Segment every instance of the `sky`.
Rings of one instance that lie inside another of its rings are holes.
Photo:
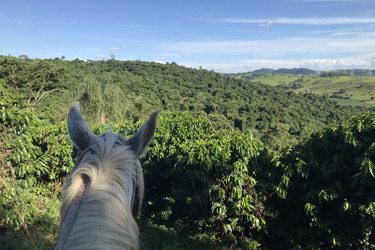
[[[60,58],[64,56],[66,60],[82,59],[87,60],[106,60],[110,59],[152,61],[163,63],[172,62],[188,67],[199,68],[225,73],[247,72],[262,68],[290,68],[301,67],[319,70],[345,69],[350,68],[375,69],[375,0],[190,0],[104,0],[2,0],[0,11],[0,55],[10,55],[15,56],[26,55],[30,58]]]

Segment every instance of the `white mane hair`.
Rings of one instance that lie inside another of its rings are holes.
[[[132,214],[133,196],[138,195],[139,212],[142,204],[144,189],[144,181],[139,159],[145,152],[147,147],[151,142],[154,136],[158,111],[154,112],[147,121],[134,136],[127,140],[123,135],[107,132],[99,136],[95,136],[81,115],[78,101],[71,106],[68,117],[68,128],[70,139],[78,150],[78,159],[72,173],[67,179],[63,186],[64,192],[61,210],[61,216],[60,231],[56,249],[135,249],[139,248],[139,230]]]
[[[120,135],[106,133],[100,136],[102,140],[92,146],[90,154],[85,156],[66,182],[71,184],[65,189],[61,212],[61,221],[63,222],[72,203],[75,197],[84,191],[84,194],[74,224],[69,233],[69,242],[63,246],[67,249],[112,249],[116,248],[125,249],[139,249],[138,237],[139,233],[138,227],[132,215],[131,206],[131,200],[128,199],[128,193],[125,175],[135,176],[138,187],[138,198],[141,202],[143,198],[143,189],[144,185],[141,167],[137,156],[130,150],[130,146],[114,146],[117,139],[126,140]]]

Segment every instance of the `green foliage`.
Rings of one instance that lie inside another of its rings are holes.
[[[330,77],[345,76],[350,76],[352,75],[348,72],[332,71],[328,71],[330,72],[322,72],[318,75],[321,77]]]
[[[156,222],[168,225],[178,225],[188,231],[209,232],[230,246],[244,246],[253,249],[259,247],[255,236],[265,225],[264,217],[263,196],[258,194],[263,190],[262,184],[264,167],[267,163],[267,154],[261,143],[253,138],[251,134],[232,130],[221,133],[215,132],[210,124],[203,120],[194,118],[187,114],[169,114],[160,118],[156,135],[147,158],[143,164],[146,186],[146,198],[143,212],[145,216],[150,217]]]
[[[38,213],[34,203],[35,199],[27,190],[31,190],[38,185],[45,185],[53,181],[59,183],[71,170],[73,165],[72,156],[72,144],[67,140],[66,126],[58,125],[48,125],[44,124],[39,120],[27,109],[23,105],[20,98],[8,93],[2,85],[0,91],[0,119],[1,123],[0,138],[0,191],[2,194],[0,202],[2,214],[2,222],[12,227],[16,230],[27,230],[28,226]]]
[[[77,100],[81,101],[83,111],[86,115],[87,121],[91,123],[122,123],[126,120],[134,121],[145,120],[151,112],[157,109],[165,111],[188,111],[195,116],[208,117],[216,129],[226,129],[235,127],[244,131],[250,129],[257,138],[265,138],[268,145],[275,150],[300,140],[316,129],[333,122],[346,120],[355,114],[366,110],[362,108],[350,108],[338,106],[327,97],[308,94],[304,91],[300,94],[296,94],[287,90],[274,88],[260,84],[262,80],[258,78],[248,81],[216,73],[212,71],[191,69],[179,66],[173,63],[163,65],[158,63],[135,61],[88,61],[38,60],[22,59],[6,56],[0,56],[0,77],[12,91],[25,94],[24,101],[30,103],[36,114],[40,118],[47,119],[52,123],[57,123],[64,120],[70,104]],[[267,137],[267,132],[279,127],[289,126],[288,130],[276,136]],[[296,82],[293,86],[304,85],[304,81],[311,78],[294,76]]]
[[[279,170],[280,182],[275,191],[280,198],[274,197],[272,203],[276,216],[275,222],[269,226],[274,226],[271,234],[277,239],[278,244],[284,244],[285,248],[301,247],[305,249],[330,248],[334,247],[362,249],[374,248],[375,220],[375,181],[374,177],[375,145],[375,116],[369,113],[357,117],[346,123],[332,126],[314,134],[304,142],[292,149],[283,151],[274,161]]]
[[[374,105],[373,100],[375,97],[374,71],[368,70],[340,70],[342,71],[323,72],[318,76],[319,71],[315,76],[305,76],[278,74],[262,74],[256,73],[238,74],[234,75],[239,78],[248,79],[259,82],[264,85],[273,86],[281,89],[290,90],[296,93],[311,93],[325,97],[330,100],[335,101],[340,105],[345,106],[359,106],[373,109]]]
[[[258,161],[265,162],[268,158],[262,144],[254,139],[251,134],[238,131],[216,132],[207,120],[193,117],[186,113],[165,113],[159,120],[157,133],[146,160],[143,165],[147,186],[144,215],[151,218],[156,222],[168,225],[178,225],[189,231],[211,234],[218,238],[224,238],[227,246],[246,246],[256,249],[259,245],[254,237],[265,225],[264,217],[263,196],[257,196],[263,185],[255,180],[260,174],[261,165]],[[24,131],[14,134],[8,132],[7,139],[2,148],[10,152],[4,159],[4,180],[1,187],[3,195],[1,200],[4,213],[3,223],[17,230],[27,230],[37,213],[32,198],[23,191],[52,182],[59,184],[72,169],[74,152],[72,146],[67,137],[66,125],[61,124],[53,125],[44,124],[32,115],[30,122],[22,125]],[[143,123],[138,122],[112,126],[113,132],[133,135]],[[94,125],[93,130],[97,135],[107,130],[104,126]]]
[[[165,65],[135,61],[120,62],[115,60],[94,62],[51,60],[31,60],[24,56],[20,59],[0,56],[0,221],[0,249],[29,248],[54,244],[58,228],[58,210],[61,184],[73,168],[75,152],[68,139],[66,123],[67,109],[74,100],[81,100],[84,115],[96,134],[105,132],[108,127],[97,123],[115,123],[110,127],[114,132],[132,136],[151,112],[157,109],[163,110],[159,119],[155,138],[143,163],[146,186],[146,194],[143,209],[143,220],[153,227],[162,228],[169,232],[194,234],[203,241],[217,241],[206,246],[248,249],[268,248],[277,249],[374,248],[375,220],[375,116],[371,114],[359,116],[349,121],[320,130],[328,123],[345,120],[366,109],[341,107],[322,96],[279,89],[206,71],[183,68],[174,63]],[[293,84],[287,85],[297,91],[307,86],[307,77],[293,76]],[[12,241],[9,232],[24,233],[30,241]],[[315,132],[294,147],[282,150],[287,145],[295,144],[314,130],[319,132]],[[175,239],[169,248],[182,248],[181,243]],[[345,87],[336,90],[338,96],[349,93]],[[195,242],[188,241],[189,246],[196,246]],[[265,143],[255,139],[252,132]],[[271,154],[275,156],[272,163],[269,158]],[[331,78],[342,81],[344,77]]]

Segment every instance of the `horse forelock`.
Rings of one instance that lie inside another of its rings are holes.
[[[85,155],[67,180],[64,195],[61,211],[62,238],[58,245],[63,249],[67,248],[72,249],[76,248],[99,249],[117,248],[125,249],[138,249],[138,227],[133,218],[131,208],[131,200],[128,195],[129,179],[135,178],[138,186],[139,207],[143,198],[143,176],[138,158],[125,143],[125,137],[116,134],[108,133],[104,133]]]

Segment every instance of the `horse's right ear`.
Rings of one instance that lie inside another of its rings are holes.
[[[78,101],[74,103],[70,109],[68,116],[68,130],[70,138],[73,143],[79,150],[83,150],[85,149],[95,142],[95,136],[92,132],[88,125],[83,118],[80,111],[80,104]]]
[[[140,129],[135,135],[128,140],[128,143],[131,147],[134,153],[139,157],[143,156],[146,151],[148,145],[150,144],[154,137],[154,135],[156,128],[156,122],[159,111],[154,111],[151,115],[149,119]]]

